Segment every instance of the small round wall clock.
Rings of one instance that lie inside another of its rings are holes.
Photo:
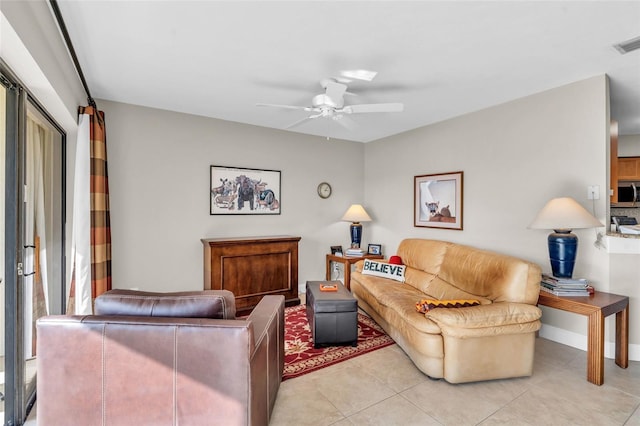
[[[332,189],[329,183],[325,182],[323,182],[319,184],[317,188],[317,192],[320,197],[324,199],[329,198],[332,192]]]

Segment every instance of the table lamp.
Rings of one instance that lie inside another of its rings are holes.
[[[564,197],[550,200],[538,214],[529,226],[530,229],[551,229],[555,231],[548,236],[548,248],[553,277],[561,278],[571,278],[573,273],[577,251],[578,237],[570,231],[574,229],[592,228],[604,226],[602,223],[572,198]]]
[[[362,235],[362,226],[360,222],[364,222],[371,221],[370,217],[361,205],[355,204],[350,206],[346,213],[343,216],[341,220],[344,221],[352,222],[350,227],[351,241],[351,248],[360,248],[361,239]]]

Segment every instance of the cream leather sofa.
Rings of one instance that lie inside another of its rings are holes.
[[[356,269],[351,275],[350,286],[360,308],[374,318],[407,354],[421,371],[433,378],[442,378],[451,383],[457,383],[525,376],[531,376],[533,368],[535,333],[540,327],[541,310],[537,306],[541,271],[538,265],[512,257],[449,242],[420,239],[405,239],[396,251],[406,266],[404,283],[362,273],[363,261],[358,262]],[[430,310],[425,314],[418,312],[415,304],[423,299],[476,299],[481,305],[462,308],[439,308]]]

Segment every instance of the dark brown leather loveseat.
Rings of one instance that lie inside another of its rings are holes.
[[[215,290],[161,294],[122,290],[114,290],[96,298],[96,315],[82,316],[50,316],[40,319],[37,324],[37,409],[38,425],[118,425],[267,425],[274,405],[284,366],[284,298],[280,296],[265,296],[247,319],[235,319],[235,300],[231,292]]]

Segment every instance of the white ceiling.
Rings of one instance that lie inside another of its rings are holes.
[[[328,119],[318,119],[291,130],[297,132],[363,142],[375,140],[604,73],[611,78],[612,118],[619,120],[621,134],[640,134],[640,49],[622,56],[611,45],[640,36],[640,1],[495,2],[403,1],[86,1],[57,0],[93,97],[274,128],[283,129],[308,114],[303,111],[255,107],[256,102],[309,106],[314,95],[322,92],[319,81],[346,69],[367,69],[379,72],[373,82],[350,83],[349,90],[359,95],[346,97],[346,104],[403,102],[405,112],[353,115],[359,127],[351,132]]]

